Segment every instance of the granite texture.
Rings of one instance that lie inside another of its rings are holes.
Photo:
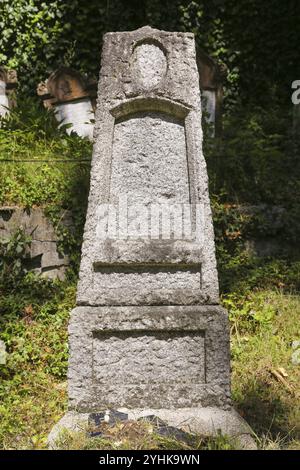
[[[218,303],[218,284],[211,213],[206,166],[202,151],[201,106],[198,72],[196,62],[194,36],[190,33],[171,33],[145,27],[132,32],[108,33],[104,36],[94,135],[95,142],[93,154],[89,200],[82,250],[82,256],[77,297],[77,305],[154,305],[160,302],[167,305]],[[144,274],[145,291],[136,286],[136,277],[128,278],[126,286],[122,285],[124,274],[120,268],[149,263],[155,252],[161,253],[161,241],[150,238],[105,240],[97,238],[98,209],[101,204],[114,204],[121,196],[127,196],[129,205],[141,203],[146,205],[158,202],[179,203],[190,203],[192,208],[192,223],[200,227],[200,239],[185,240],[179,238],[170,238],[162,256],[154,260],[158,273]],[[201,280],[195,288],[189,272],[181,273],[179,282],[172,282],[175,276],[170,275],[163,281],[159,268],[169,259],[176,263],[201,265]],[[101,264],[111,266],[114,287],[108,289],[102,288]],[[197,215],[196,205],[202,205],[202,218]],[[187,290],[187,295],[177,294],[182,288]],[[147,289],[148,282],[153,283],[151,289]]]
[[[68,375],[70,408],[80,411],[95,411],[99,409],[123,406],[129,407],[166,408],[201,406],[217,406],[227,409],[230,405],[229,347],[227,317],[226,311],[218,306],[161,306],[117,307],[78,307],[73,310],[69,326],[70,356]]]
[[[190,409],[212,407],[230,411],[229,333],[227,312],[218,305],[218,284],[213,231],[206,166],[202,151],[201,104],[193,33],[170,33],[145,27],[133,32],[108,33],[104,37],[96,116],[89,200],[83,242],[76,308],[72,312],[69,327],[70,356],[68,374],[70,410],[85,413],[117,408],[165,410]],[[189,236],[179,227],[188,210],[191,232]],[[107,221],[99,209],[117,206],[117,217],[111,212]],[[128,218],[127,234],[120,236],[120,228],[124,228],[125,214]],[[108,229],[110,222],[119,234],[115,238]],[[158,205],[162,213],[157,217],[152,212]],[[171,218],[163,211],[172,206]],[[105,238],[98,228],[103,223]],[[166,221],[170,221],[170,231],[166,230]]]

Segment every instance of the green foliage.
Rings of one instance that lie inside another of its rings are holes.
[[[300,375],[299,366],[291,364],[292,342],[300,337],[299,323],[300,307],[299,296],[283,294],[279,292],[268,290],[261,290],[257,292],[248,292],[247,296],[241,296],[238,292],[224,299],[224,305],[228,308],[232,327],[232,333],[231,337],[233,398],[239,411],[247,420],[258,436],[260,445],[266,448],[299,448],[300,438],[300,430],[299,387]]]
[[[28,448],[45,447],[47,433],[53,422],[65,408],[65,387],[61,380],[65,379],[66,373],[68,353],[66,328],[70,310],[74,306],[76,285],[48,280],[30,273],[23,273],[15,278],[13,283],[8,283],[1,278],[0,283],[0,339],[5,343],[8,354],[6,364],[0,366],[0,411],[1,415],[0,438],[0,448]],[[14,253],[17,260],[20,253]]]
[[[186,437],[185,441],[179,440],[172,436],[167,436],[159,434],[157,428],[146,421],[137,421],[117,422],[113,427],[104,423],[96,429],[102,433],[104,437],[95,437],[91,438],[87,437],[86,428],[80,432],[74,432],[65,430],[61,433],[57,442],[59,449],[66,450],[148,450],[152,449],[163,450],[234,450],[237,446],[237,442],[224,435],[219,434],[214,437],[207,437],[196,435],[186,433]],[[94,430],[93,428],[88,431]]]
[[[224,119],[222,136],[212,142],[206,138],[205,152],[210,172],[211,191],[225,195],[227,200],[251,203],[291,204],[300,195],[299,177],[300,173],[299,154],[300,145],[299,137],[292,132],[292,118],[291,114],[282,113],[281,109],[275,106],[271,109],[265,110],[261,107],[237,108],[228,116]]]
[[[268,11],[260,0],[226,1],[222,0],[202,1],[129,1],[125,3],[119,0],[83,2],[4,0],[0,3],[0,62],[18,69],[22,91],[34,93],[37,82],[58,66],[64,64],[98,76],[102,35],[107,31],[133,29],[148,24],[165,30],[194,31],[198,45],[229,67],[229,74],[225,89],[225,112],[223,135],[215,140],[205,136],[204,144],[209,173],[222,301],[229,312],[232,337],[233,395],[236,405],[255,430],[262,447],[268,439],[275,445],[299,447],[297,392],[300,372],[291,363],[291,342],[300,338],[299,326],[299,259],[300,193],[299,138],[292,133],[292,116],[284,110],[290,105],[290,84],[297,76],[293,55],[298,46],[299,30],[293,3],[271,0]],[[53,114],[43,110],[38,102],[19,95],[17,108],[8,119],[2,120],[0,130],[0,205],[43,206],[60,237],[60,250],[69,253],[74,271],[66,282],[51,281],[23,271],[21,261],[31,240],[18,230],[11,240],[2,240],[0,246],[0,338],[5,342],[8,353],[7,363],[0,366],[0,439],[2,448],[45,448],[47,433],[66,409],[67,325],[69,313],[75,302],[76,269],[78,265],[88,189],[91,143],[74,135],[69,136],[58,126]],[[142,441],[137,428],[137,439],[118,430],[105,440],[80,440],[72,435],[65,443],[66,448],[116,448],[120,436],[125,437],[120,448],[179,448],[185,448],[183,444],[148,433]],[[284,250],[277,257],[259,258],[248,251],[247,241],[267,236],[279,240],[283,248],[296,246],[292,253]],[[223,435],[213,440],[199,440],[196,449],[227,449],[232,445]],[[278,206],[283,215],[277,224],[271,223],[268,211],[272,205]],[[66,210],[72,211],[73,229],[66,228],[61,221]],[[240,206],[249,206],[261,204],[260,211],[241,210]],[[288,375],[280,382],[273,373],[280,369]]]
[[[265,303],[265,293],[257,293],[253,294],[248,292],[248,296],[241,297],[241,294],[233,293],[223,297],[223,304],[228,311],[230,320],[235,330],[239,334],[246,332],[255,332],[262,326],[266,327],[271,326],[276,314],[276,310],[272,304]]]
[[[295,250],[291,250],[291,243],[299,232],[299,224],[296,218],[292,221],[292,214],[288,213],[285,220],[276,230],[271,226],[267,231],[268,223],[264,217],[260,218],[256,215],[242,212],[236,204],[222,203],[222,197],[213,196],[212,203],[217,258],[220,277],[220,287],[222,293],[239,292],[242,296],[250,289],[256,289],[262,286],[266,288],[279,289],[284,292],[300,292],[300,274],[299,248],[297,244]],[[278,242],[282,241],[283,245],[278,252],[277,256],[259,256],[251,252],[247,247],[246,240],[259,240],[261,236],[265,234]],[[291,224],[290,231],[293,237],[289,235],[286,225],[288,220]]]
[[[299,245],[300,219],[300,191],[299,138],[290,131],[291,115],[281,117],[278,107],[267,113],[261,108],[251,108],[237,111],[225,119],[223,135],[217,139],[211,139],[205,125],[204,150],[208,166],[218,262],[221,275],[221,287],[223,291],[242,289],[249,287],[253,288],[261,282],[270,285],[272,277],[276,279],[274,283],[287,289],[291,288],[299,290],[297,271],[300,257]],[[277,259],[262,259],[253,256],[247,247],[247,242],[262,239],[273,240],[279,245]]]
[[[6,239],[4,238],[0,239],[0,285],[5,286],[14,286],[22,275],[23,273],[22,258],[23,260],[26,254],[26,249],[31,240],[30,237],[26,236],[22,230],[18,229],[11,238]]]
[[[0,366],[0,410],[1,414],[0,437],[0,448],[5,449],[28,449],[45,448],[47,434],[54,423],[66,409],[66,377],[68,353],[67,338],[67,324],[70,311],[75,304],[76,283],[71,282],[51,281],[34,274],[22,272],[9,284],[0,279],[0,338],[5,344],[7,352],[7,362]],[[105,439],[87,439],[85,433],[62,436],[62,448],[93,449],[128,449],[132,448],[145,449],[230,449],[235,447],[226,436],[219,436],[214,440],[191,435],[190,442],[181,442],[171,437],[164,437],[149,431],[149,425],[129,422],[125,427],[122,423],[111,429],[107,429]],[[6,246],[5,258],[9,255],[9,259],[17,259],[21,254],[19,246],[25,246],[26,242],[17,234]]]
[[[8,139],[11,137],[9,133],[16,132],[17,136],[26,133],[29,142],[35,139],[47,140],[61,137],[63,134],[62,130],[58,129],[58,124],[56,119],[52,110],[46,111],[37,98],[30,97],[23,93],[18,96],[18,106],[11,109],[9,114],[1,118],[1,140],[5,146],[5,137],[8,133]],[[22,150],[27,154],[27,149]],[[9,145],[6,149],[9,150]]]
[[[63,129],[58,129],[56,120],[52,114],[42,109],[38,102],[28,98],[24,98],[19,101],[18,107],[2,124],[0,131],[0,205],[17,205],[27,207],[40,206],[44,207],[60,238],[60,250],[70,253],[72,266],[78,265],[83,226],[85,219],[86,206],[89,183],[89,172],[92,147],[90,141],[79,137],[74,133],[70,136],[65,133]],[[65,226],[62,222],[64,213],[72,210],[72,229]]]
[[[97,76],[99,71],[101,42],[103,34],[109,31],[132,30],[147,24],[160,29],[178,31],[194,31],[198,45],[219,60],[225,63],[229,69],[228,82],[226,87],[227,107],[236,102],[239,96],[244,102],[262,103],[271,107],[276,99],[288,106],[290,102],[291,82],[300,76],[300,66],[293,59],[299,43],[299,10],[297,4],[292,0],[285,2],[278,0],[270,0],[267,7],[259,0],[213,0],[209,2],[202,0],[167,0],[163,2],[156,0],[92,0],[88,2],[84,0],[74,0],[70,2],[55,0],[44,2],[37,0],[2,0],[0,4],[0,51],[0,63],[18,69],[22,88],[32,94],[37,83],[51,71],[62,64],[74,67],[84,72]]]
[[[242,294],[248,290],[258,288],[262,285],[269,288],[279,289],[284,292],[300,292],[300,287],[299,278],[300,262],[286,259],[279,259],[270,257],[264,258],[254,257],[244,252],[233,257],[226,253],[219,261],[220,281],[222,292],[226,293],[231,292],[238,291]]]
[[[226,65],[229,72],[225,90],[227,108],[241,101],[242,106],[250,102],[271,109],[278,101],[286,107],[290,106],[291,84],[300,74],[300,65],[295,65],[294,56],[299,40],[299,32],[297,25],[300,15],[297,3],[293,0],[282,2],[278,0],[270,0],[267,5],[259,0],[244,0],[237,2],[233,0],[213,0],[209,2],[202,0],[179,2],[180,21],[184,29],[193,31],[196,36],[197,44]]]
[[[6,366],[1,368],[2,378],[9,378],[22,375],[30,368],[41,370],[58,378],[65,377],[67,362],[67,338],[65,328],[70,309],[74,304],[75,289],[46,281],[28,275],[18,286],[19,291],[13,300],[10,290],[9,299],[1,299],[0,305],[1,313],[1,339],[5,341],[8,351],[8,360]],[[33,287],[34,294],[28,292],[28,287]],[[43,292],[39,295],[38,288]]]

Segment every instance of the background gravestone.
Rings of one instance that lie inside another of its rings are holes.
[[[93,83],[76,71],[66,67],[61,67],[53,72],[46,81],[38,84],[37,93],[42,99],[46,109],[54,109],[56,118],[60,123],[59,128],[63,125],[68,125],[66,130],[68,134],[73,132],[82,137],[88,137],[91,141],[93,138],[93,124],[94,116],[93,97],[94,93],[93,88]]]
[[[170,33],[145,27],[133,32],[107,33],[104,38],[95,127],[95,138],[88,209],[84,237],[76,307],[70,319],[69,407],[83,417],[90,413],[108,409],[122,410],[133,418],[153,414],[176,426],[188,425],[189,429],[212,434],[219,428],[230,434],[249,433],[248,429],[231,407],[230,396],[229,335],[227,312],[218,305],[218,284],[206,166],[202,152],[201,103],[193,33]],[[169,235],[162,230],[165,207],[173,209]],[[75,414],[70,413],[61,421],[60,426],[74,425]],[[178,230],[183,218],[191,231]],[[157,208],[161,211],[158,218],[153,215]],[[104,235],[98,228],[102,224]]]
[[[197,63],[199,74],[202,103],[202,107],[205,112],[204,116],[207,122],[212,125],[211,132],[212,136],[216,135],[217,136],[221,134],[222,128],[222,113],[223,91],[223,82],[225,81],[227,74],[227,69],[225,65],[217,63],[212,57],[208,55],[201,49],[196,48]]]
[[[17,78],[17,74],[15,70],[8,69],[0,66],[0,119],[8,115],[11,108],[15,107],[16,103],[16,98]]]

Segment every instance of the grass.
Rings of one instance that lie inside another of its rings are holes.
[[[0,432],[0,448],[5,449],[46,449],[47,436],[54,423],[58,421],[67,409],[67,384],[66,380],[67,362],[67,326],[70,311],[75,304],[76,283],[72,281],[48,281],[32,274],[28,274],[11,284],[7,283],[0,290],[0,339],[5,342],[8,354],[6,364],[0,366],[0,411],[1,415]],[[172,438],[159,435],[150,424],[128,422],[104,429],[104,437],[88,439],[85,433],[68,433],[62,436],[61,447],[65,449],[199,449],[230,449],[234,445],[224,436],[218,436],[214,440],[195,436],[188,442],[181,442]]]
[[[83,139],[74,134],[70,136],[65,133],[64,129],[58,129],[58,124],[53,114],[45,111],[39,102],[32,99],[20,97],[18,108],[12,111],[7,121],[1,121],[0,132],[0,204],[25,206],[29,208],[35,205],[55,205],[67,209],[78,206],[77,197],[85,198],[88,188],[89,173],[92,145],[87,139]]]
[[[2,290],[0,298],[0,338],[5,342],[8,354],[6,365],[0,365],[0,412],[1,416],[0,431],[0,446],[4,449],[31,449],[46,448],[46,437],[52,424],[57,421],[65,410],[67,397],[66,391],[67,349],[67,325],[69,313],[75,302],[75,285],[66,283],[45,281],[28,274],[19,284],[12,288],[8,296]]]
[[[283,259],[252,259],[240,248],[246,235],[247,221],[224,204],[214,201],[214,216],[221,289],[223,293],[222,302],[229,312],[231,328],[232,376],[232,394],[235,406],[254,429],[260,449],[300,449],[300,414],[299,410],[300,366],[292,363],[292,341],[300,340],[299,319],[300,311],[299,282],[300,262]],[[65,412],[67,405],[66,375],[68,354],[67,329],[69,314],[75,304],[76,276],[72,275],[64,282],[47,281],[31,274],[20,275],[20,266],[14,263],[14,255],[0,245],[0,302],[0,339],[5,343],[8,354],[6,364],[0,366],[0,448],[5,449],[45,449],[48,432]],[[29,100],[0,128],[0,203],[30,207],[37,205],[46,207],[52,221],[60,221],[59,209],[71,209],[78,228],[77,234],[60,233],[66,240],[70,253],[78,260],[88,183],[89,165],[79,164],[80,159],[90,159],[91,145],[88,141],[64,134],[50,117]],[[161,436],[149,424],[128,422],[104,429],[104,437],[88,439],[85,433],[64,435],[61,445],[65,449],[230,449],[236,445],[222,435],[210,440],[197,435],[189,442],[181,442]],[[52,163],[23,163],[23,159],[49,159]],[[62,155],[64,159],[79,160],[75,165],[58,163]],[[23,250],[22,240],[17,239],[11,250]],[[13,164],[1,163],[5,159],[15,160]]]
[[[7,365],[1,366],[0,407],[1,418],[0,431],[0,444],[2,449],[45,449],[47,435],[53,425],[65,412],[67,404],[66,379],[67,355],[67,325],[69,313],[75,302],[76,287],[74,282],[57,282],[43,281],[31,275],[27,275],[9,296],[2,296],[0,301],[1,321],[1,339],[7,344],[8,356]],[[230,294],[223,298],[224,305],[229,309],[232,334],[232,390],[235,406],[252,427],[262,448],[300,448],[299,367],[291,363],[292,341],[300,338],[299,329],[300,301],[298,296],[268,289],[249,291],[246,297],[239,297],[235,294]],[[105,438],[87,439],[83,434],[65,436],[63,448],[131,449],[187,449],[232,448],[233,444],[224,436],[208,440],[198,436],[188,444],[160,436],[149,425],[128,423],[105,429]]]
[[[87,437],[87,433],[84,429],[79,432],[74,432],[66,431],[62,433],[58,442],[59,448],[65,450],[89,450],[93,449],[102,450],[190,450],[234,450],[236,443],[225,436],[219,435],[214,438],[189,435],[183,441],[170,437],[163,436],[159,434],[153,425],[144,421],[129,421],[116,423],[113,427],[104,423],[98,428],[102,433],[102,437]]]
[[[257,314],[262,323],[257,325],[253,331],[248,332],[245,327],[232,325],[235,332],[232,336],[232,384],[233,399],[240,414],[245,417],[258,437],[262,446],[275,446],[300,449],[300,365],[294,365],[291,360],[293,352],[292,342],[300,337],[299,323],[300,313],[300,301],[299,296],[285,294],[268,290],[264,291],[253,292],[248,296],[253,311],[249,310],[253,319]]]

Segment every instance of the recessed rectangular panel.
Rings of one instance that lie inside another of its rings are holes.
[[[191,332],[145,331],[132,332],[121,331],[104,333],[94,332],[93,341],[93,380],[95,384],[106,383],[122,384],[169,383],[205,383],[205,336],[203,331]]]
[[[95,302],[99,305],[104,305],[108,300],[115,305],[136,305],[140,303],[151,304],[183,304],[185,301],[191,304],[197,303],[201,294],[201,265],[190,266],[166,265],[136,265],[103,267],[95,266],[92,289],[95,293]]]
[[[188,203],[190,198],[189,193],[188,168],[187,161],[185,131],[183,121],[160,112],[139,112],[117,121],[114,128],[110,190],[110,203],[117,203],[119,197],[126,195],[128,199],[128,204],[143,204],[159,202]]]
[[[94,277],[94,288],[111,290],[116,289],[125,289],[131,287],[135,290],[138,288],[144,291],[151,291],[163,289],[182,289],[186,288],[193,289],[196,291],[200,291],[200,274],[199,270],[188,270],[184,271],[178,270],[173,272],[168,269],[157,272],[144,272],[140,271],[122,272],[111,271],[101,272],[95,272]]]

